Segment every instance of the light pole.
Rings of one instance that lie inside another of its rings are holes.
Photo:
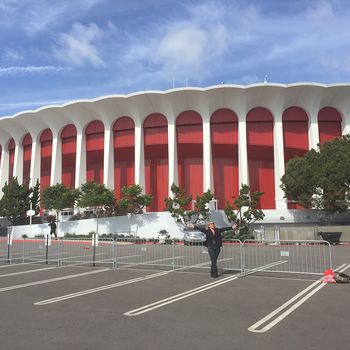
[[[35,211],[32,208],[32,192],[29,196],[30,202],[30,210],[27,211],[27,216],[29,216],[30,224],[30,232],[29,237],[31,237],[32,233],[32,216],[35,215]]]

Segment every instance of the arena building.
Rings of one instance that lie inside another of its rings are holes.
[[[280,187],[280,179],[284,172],[286,162],[296,155],[301,155],[318,144],[350,132],[350,84],[327,85],[312,83],[301,83],[288,85],[264,83],[245,86],[235,85],[222,85],[205,88],[181,88],[164,91],[147,91],[126,95],[105,96],[91,100],[80,100],[61,105],[52,105],[33,111],[27,111],[0,119],[0,146],[1,150],[0,187],[15,175],[21,183],[29,179],[32,186],[39,179],[41,189],[58,183],[77,188],[88,180],[103,183],[119,197],[122,186],[138,183],[155,199],[147,212],[159,212],[164,210],[164,198],[170,195],[170,187],[173,182],[184,188],[194,198],[208,189],[214,193],[218,209],[223,209],[225,203],[238,194],[240,183],[249,184],[251,189],[265,192],[258,205],[262,209],[277,213],[296,208],[294,204],[286,200]]]

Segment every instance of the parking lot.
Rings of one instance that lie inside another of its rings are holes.
[[[121,266],[115,269],[103,266],[79,266],[38,263],[26,263],[8,264],[4,262],[0,265],[1,349],[193,349],[347,349],[350,339],[348,324],[350,284],[322,284],[320,275],[268,272],[261,270],[241,278],[238,272],[227,270],[217,279],[210,278],[208,268],[196,269],[189,268],[167,269],[152,268],[148,266]],[[333,267],[350,274],[350,245],[332,246]]]

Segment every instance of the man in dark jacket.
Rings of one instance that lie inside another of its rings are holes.
[[[57,226],[55,222],[53,221],[51,222],[50,222],[48,226],[50,226],[50,235],[54,234],[52,235],[54,235],[56,240],[58,239],[57,236],[56,230]]]
[[[197,229],[202,232],[206,235],[206,240],[203,244],[207,247],[211,262],[211,277],[215,278],[218,277],[217,262],[218,257],[220,253],[222,245],[222,238],[221,233],[225,231],[231,230],[235,228],[235,225],[231,226],[233,227],[216,228],[215,223],[211,221],[208,223],[208,227],[206,228],[191,224],[188,225],[188,227]]]

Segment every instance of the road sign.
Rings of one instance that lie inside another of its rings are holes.
[[[33,210],[29,210],[26,212],[27,216],[34,216],[35,215],[35,211]]]

